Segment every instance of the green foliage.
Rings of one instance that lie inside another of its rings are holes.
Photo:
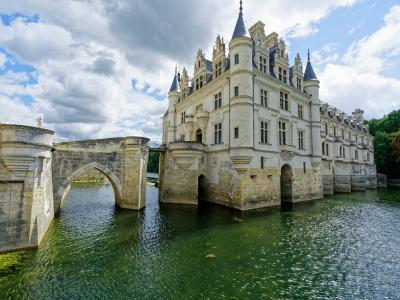
[[[400,110],[395,110],[380,119],[374,119],[364,122],[369,125],[369,132],[375,137],[374,142],[375,158],[377,169],[379,173],[387,174],[389,177],[396,178],[400,178]]]
[[[396,132],[400,130],[400,110],[394,110],[386,116],[380,119],[373,119],[369,121],[365,121],[365,123],[369,125],[369,130],[371,134],[375,136],[378,131],[386,132],[387,133],[391,133]]]
[[[150,151],[149,154],[147,169],[148,172],[157,173],[159,172],[159,159],[160,153],[158,152],[154,152]]]
[[[389,173],[390,177],[396,178],[400,178],[400,131],[396,131],[398,132],[392,133],[390,135],[390,166],[392,166]]]
[[[374,143],[375,161],[377,166],[377,170],[379,173],[388,174],[388,161],[389,149],[390,139],[388,134],[384,132],[380,131],[378,131],[375,136]]]

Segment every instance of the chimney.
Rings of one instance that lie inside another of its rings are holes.
[[[352,111],[352,116],[358,121],[356,122],[363,123],[364,121],[364,116],[363,118],[364,112],[364,111],[360,109],[356,109],[353,113]]]

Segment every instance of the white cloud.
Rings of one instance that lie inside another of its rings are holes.
[[[37,69],[37,85],[25,86],[20,84],[26,75],[9,73],[0,80],[0,96],[9,113],[0,117],[1,121],[26,123],[30,118],[32,125],[37,115],[43,115],[48,125],[55,130],[60,138],[91,138],[130,134],[145,135],[157,140],[161,139],[161,117],[167,106],[167,101],[157,101],[151,94],[166,94],[172,79],[172,71],[176,62],[191,69],[196,52],[199,47],[206,49],[209,58],[214,39],[219,32],[229,42],[239,8],[229,0],[214,1],[210,0],[202,1],[127,0],[113,1],[98,0],[84,1],[21,0],[17,1],[0,1],[0,11],[6,13],[20,12],[29,15],[39,14],[39,22],[28,23],[19,18],[9,26],[0,25],[0,45],[12,54],[22,63],[29,63]],[[267,32],[276,31],[286,36],[299,37],[310,35],[317,31],[316,24],[338,7],[354,5],[358,0],[293,1],[292,0],[245,1],[245,17],[248,27],[260,19],[266,24]],[[16,94],[31,95],[35,100],[30,107],[11,99]],[[132,90],[132,79],[137,81],[136,90]],[[147,93],[139,91],[148,86]]]
[[[400,36],[400,5],[392,7],[386,16],[384,25],[377,31],[352,44],[347,52],[341,61],[336,60],[332,60],[322,69],[318,75],[321,82],[321,97],[328,102],[347,112],[349,112],[355,108],[364,108],[367,118],[378,117],[400,107],[400,76],[390,77],[384,74],[386,68],[394,57],[400,56],[400,41],[398,37]]]
[[[6,55],[4,53],[0,52],[0,69],[4,68],[5,62],[6,64],[7,59]]]

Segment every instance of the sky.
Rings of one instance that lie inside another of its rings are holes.
[[[57,0],[16,0],[12,1],[0,0],[0,123],[35,125],[38,117],[43,116],[46,127],[56,131],[56,140],[65,140],[136,135],[149,137],[154,141],[161,141],[162,129],[161,118],[168,106],[167,94],[173,78],[175,66],[187,68],[191,74],[198,48],[202,48],[207,58],[211,59],[213,43],[219,33],[228,45],[238,16],[239,1],[225,0]],[[248,28],[259,20],[266,25],[266,33],[277,32],[287,43],[291,65],[299,52],[305,66],[307,49],[310,49],[313,67],[321,83],[320,96],[322,100],[349,114],[356,108],[364,109],[366,119],[381,117],[395,109],[400,109],[400,3],[393,0],[279,0],[243,0],[245,24]]]

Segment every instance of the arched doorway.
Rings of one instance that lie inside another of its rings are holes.
[[[202,140],[202,133],[201,129],[198,129],[196,132],[196,142],[200,142],[201,144]]]
[[[207,198],[207,181],[205,176],[204,175],[200,175],[198,179],[198,202],[203,201],[205,201]]]
[[[280,183],[281,197],[281,202],[292,202],[292,178],[293,176],[291,167],[287,164],[286,164],[282,166],[281,171]]]

